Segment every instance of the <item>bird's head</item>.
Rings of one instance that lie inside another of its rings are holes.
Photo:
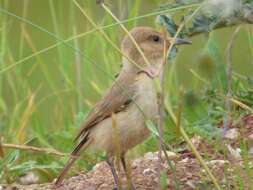
[[[161,33],[152,28],[148,27],[136,27],[130,31],[131,36],[133,37],[138,45],[141,49],[148,61],[152,67],[159,67],[163,62],[164,52],[164,48],[166,52],[169,48],[171,43],[172,38],[168,38],[166,37]],[[121,49],[123,52],[125,54],[130,58],[137,64],[142,67],[147,67],[147,65],[142,55],[138,51],[136,46],[132,40],[128,35],[126,35],[123,40],[121,45]],[[180,39],[176,39],[175,43],[173,44],[177,45],[184,44],[189,44],[190,42],[186,40]],[[127,65],[125,66],[133,68],[137,66],[131,65],[133,66],[129,66],[130,63],[127,61],[125,61]]]

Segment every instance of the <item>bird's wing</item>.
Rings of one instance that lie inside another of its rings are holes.
[[[134,95],[134,76],[132,77],[121,75],[123,76],[120,75],[104,97],[97,103],[88,115],[85,122],[82,126],[76,138],[76,140],[83,136],[88,130],[89,129],[106,118],[111,116],[112,113],[116,113],[125,109],[128,104],[132,102],[132,99]]]
[[[71,154],[72,156],[62,171],[59,175],[55,183],[56,188],[62,181],[64,177],[68,171],[77,159],[79,155],[83,148],[87,147],[89,144],[89,129],[106,118],[111,116],[112,113],[116,113],[125,109],[127,105],[131,103],[134,97],[135,92],[134,85],[134,79],[135,81],[134,75],[132,76],[120,74],[116,81],[109,90],[106,95],[102,98],[100,102],[98,102],[88,115],[86,121],[81,128],[76,138],[79,142]]]

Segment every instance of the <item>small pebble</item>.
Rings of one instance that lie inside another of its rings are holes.
[[[236,140],[239,136],[239,133],[238,128],[231,128],[233,129],[229,129],[226,133],[224,137],[226,139],[232,140]]]
[[[147,176],[153,173],[155,173],[155,171],[149,168],[148,168],[144,170],[143,173],[146,177]]]

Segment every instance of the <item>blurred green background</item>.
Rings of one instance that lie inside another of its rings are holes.
[[[4,143],[25,144],[41,147],[53,148],[66,153],[71,151],[73,147],[72,140],[78,128],[84,119],[86,114],[112,83],[112,79],[120,70],[121,56],[103,37],[99,32],[94,31],[65,43],[61,41],[94,29],[72,1],[66,0],[0,0],[0,117],[0,135]],[[223,96],[226,92],[226,49],[235,27],[214,31],[208,35],[200,35],[190,39],[194,43],[190,46],[180,47],[177,58],[168,67],[167,72],[166,93],[168,94],[166,100],[174,111],[177,105],[179,87],[183,86],[186,92],[184,98],[185,102],[184,117],[189,127],[189,131],[193,133],[206,129],[199,123],[205,121],[213,128],[210,112],[211,107],[220,111],[214,123],[219,123],[222,119],[224,112]],[[51,180],[67,160],[48,155],[28,153],[13,150],[6,152],[5,158],[0,161],[0,176],[3,181],[10,180],[34,168],[44,175],[44,180]],[[252,89],[251,77],[253,76],[253,42],[252,27],[243,24],[232,51],[232,58],[235,84],[233,88],[235,95],[242,89]],[[170,1],[162,0],[121,0],[107,2],[112,11],[120,20],[133,19],[125,24],[128,29],[142,25],[146,25],[159,28],[156,17],[149,14],[157,11],[160,5]],[[78,1],[90,17],[101,26],[109,25],[116,22],[107,13],[93,1],[89,0]],[[124,33],[119,25],[106,27],[105,31],[111,39],[119,47]],[[136,156],[148,151],[157,149],[155,139],[151,139],[131,153]],[[84,160],[79,163],[78,167],[88,169],[99,160],[103,159],[103,155],[98,156],[86,155]],[[168,143],[173,137],[173,125],[168,115],[166,125],[166,139]],[[176,19],[184,14],[186,10],[180,10],[172,13]],[[60,44],[37,55],[39,51],[56,43]],[[10,175],[6,177],[2,171],[6,170]],[[137,18],[142,15],[148,15],[144,19]],[[85,57],[76,49],[78,49],[90,58]],[[207,102],[211,100],[218,99],[216,103]],[[41,26],[42,30],[33,25]],[[29,21],[29,23],[25,23],[22,19]],[[197,130],[191,130],[198,126]],[[91,58],[94,63],[89,62]],[[31,54],[32,58],[27,59]],[[8,15],[5,11],[9,11]]]

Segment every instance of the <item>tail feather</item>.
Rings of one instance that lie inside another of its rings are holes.
[[[65,176],[76,160],[77,160],[78,156],[70,158],[68,162],[57,178],[57,180],[56,180],[54,185],[57,187],[58,186],[61,184]]]
[[[89,133],[87,133],[84,137],[79,143],[71,154],[71,158],[70,158],[65,166],[57,178],[57,180],[56,180],[54,185],[56,186],[54,187],[58,187],[62,182],[64,178],[72,166],[78,158],[80,154],[81,150],[82,150],[88,146],[90,141],[89,140]]]

